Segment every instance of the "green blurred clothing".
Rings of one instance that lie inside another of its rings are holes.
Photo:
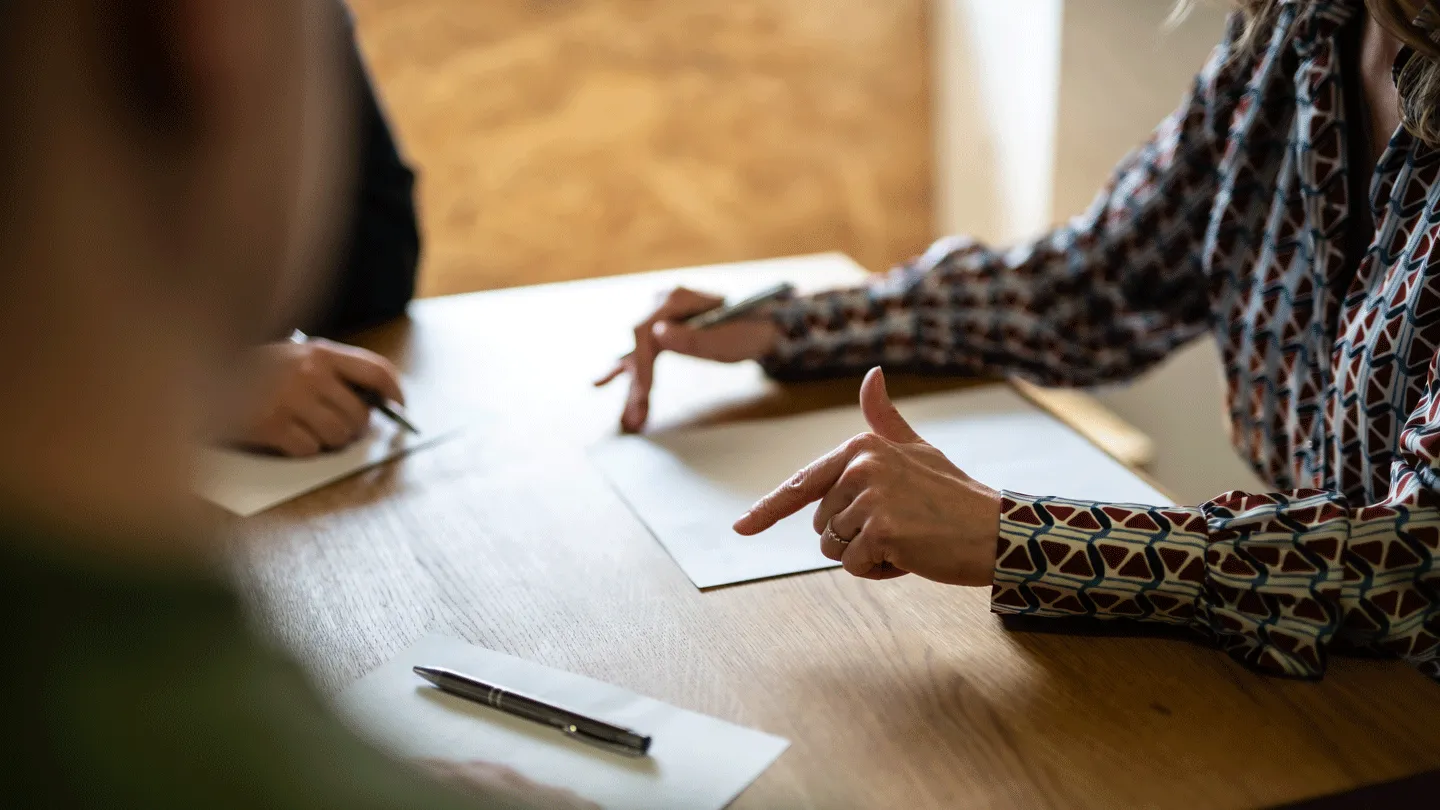
[[[4,663],[0,681],[0,717],[4,717],[4,752],[0,759],[0,804],[10,807],[283,810],[305,808],[470,810],[512,805],[480,802],[454,792],[364,744],[334,718],[294,664],[259,641],[247,627],[241,603],[221,579],[126,569],[65,559],[36,535],[0,529],[0,598]]]

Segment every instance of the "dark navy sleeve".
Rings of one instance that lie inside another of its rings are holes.
[[[415,198],[416,175],[403,159],[360,52],[351,22],[348,26],[347,65],[360,102],[359,115],[360,133],[355,200],[339,253],[339,259],[329,295],[305,330],[313,334],[334,337],[371,327],[402,315],[414,295],[421,245]]]

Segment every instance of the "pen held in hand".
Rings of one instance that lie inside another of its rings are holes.
[[[566,735],[587,744],[627,756],[638,757],[647,756],[651,743],[651,737],[537,699],[488,684],[452,670],[438,667],[415,666],[412,671],[445,692],[495,709],[514,716],[554,728]]]
[[[789,283],[780,283],[757,293],[732,305],[724,305],[690,317],[683,321],[684,325],[693,329],[701,330],[725,324],[746,316],[763,306],[779,299],[792,295],[795,290],[794,285]]]
[[[370,407],[376,410],[406,431],[415,435],[419,435],[420,431],[400,410],[401,406],[390,402],[382,395],[377,392],[353,383],[349,383],[349,387]]]
[[[722,304],[712,309],[685,318],[680,322],[690,329],[703,330],[723,325],[745,317],[766,305],[794,294],[795,288],[793,284],[784,282],[765,289],[732,305]],[[616,364],[622,364],[633,355],[633,351],[619,358]]]
[[[380,393],[352,382],[347,384],[350,388],[367,406],[376,410],[404,430],[414,435],[419,435],[420,431],[401,410],[401,406],[390,402]],[[309,335],[296,328],[289,337],[290,343],[303,344],[309,341]]]

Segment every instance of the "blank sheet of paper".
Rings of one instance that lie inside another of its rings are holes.
[[[535,782],[565,789],[613,810],[720,810],[746,788],[789,746],[786,740],[662,703],[604,683],[439,636],[430,636],[354,684],[339,697],[340,710],[357,730],[397,756],[455,761],[483,761],[509,766]],[[497,686],[519,692],[653,737],[649,757],[629,758],[573,740],[555,730],[440,691],[411,672],[415,665],[444,666]]]
[[[740,537],[730,527],[754,502],[803,467],[867,428],[858,406],[791,417],[610,439],[591,450],[594,461],[697,588],[705,588],[839,566],[821,555],[812,523],[814,507],[808,507],[755,538]],[[993,488],[1031,494],[1153,505],[1170,505],[1170,499],[1056,419],[1040,410],[1005,385],[903,399],[896,406],[918,432],[972,477]]]
[[[202,448],[197,453],[195,488],[200,496],[237,515],[248,517],[347,477],[450,437],[459,431],[453,428],[436,430],[430,420],[421,420],[418,424],[422,432],[418,435],[408,433],[378,413],[372,413],[370,426],[366,435],[345,449],[305,459],[296,459],[248,453],[232,449]]]

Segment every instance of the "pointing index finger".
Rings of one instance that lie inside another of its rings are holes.
[[[819,500],[834,486],[853,458],[864,450],[866,435],[855,438],[794,474],[790,479],[755,503],[733,526],[736,532],[745,536],[752,536],[760,533],[809,504]]]

